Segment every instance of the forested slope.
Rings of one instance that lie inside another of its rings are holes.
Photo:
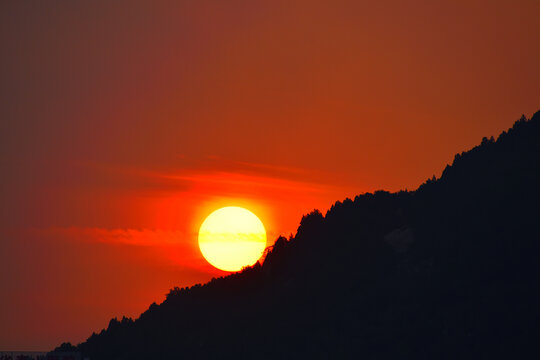
[[[269,358],[290,357],[388,359],[525,358],[535,352],[540,333],[538,325],[539,315],[540,238],[538,231],[540,208],[540,111],[529,120],[523,118],[496,139],[484,139],[480,145],[455,157],[439,179],[432,178],[412,192],[364,194],[335,204],[325,215],[315,211],[303,217],[296,234],[289,239],[279,238],[261,263],[237,273],[186,289],[173,289],[161,305],[154,304],[136,320],[112,320],[106,330],[92,336],[76,348],[91,359],[206,358]]]

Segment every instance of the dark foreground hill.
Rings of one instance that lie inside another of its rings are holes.
[[[338,202],[324,216],[317,210],[303,217],[296,235],[289,239],[279,238],[262,263],[241,272],[186,289],[173,289],[162,304],[152,306],[137,319],[111,320],[108,328],[79,345],[78,350],[91,359],[109,359],[336,358],[389,359],[445,359],[532,358],[540,343],[540,216],[540,111],[531,120],[521,119],[495,140],[485,138],[480,145],[455,157],[453,164],[445,169],[440,178],[429,180],[413,192],[390,193],[381,191]]]

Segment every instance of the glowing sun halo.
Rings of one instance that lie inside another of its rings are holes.
[[[226,271],[236,271],[240,270],[245,266],[252,266],[262,255],[266,246],[266,232],[262,222],[255,214],[244,208],[231,206],[222,208],[213,212],[205,219],[200,228],[198,238],[199,247],[204,257],[210,264],[219,269]]]

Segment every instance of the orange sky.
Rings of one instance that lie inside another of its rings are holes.
[[[0,160],[2,165],[0,219],[0,350],[47,350],[64,341],[79,342],[106,326],[111,316],[137,316],[154,301],[161,302],[170,287],[191,285],[225,274],[205,263],[196,245],[196,230],[206,215],[220,206],[237,205],[249,208],[263,220],[271,239],[294,232],[303,214],[316,207],[324,211],[335,201],[367,191],[413,189],[433,174],[438,175],[455,154],[477,144],[483,136],[498,135],[524,113],[528,116],[540,109],[540,30],[538,1],[311,1],[259,1],[75,2],[1,2],[0,7]]]

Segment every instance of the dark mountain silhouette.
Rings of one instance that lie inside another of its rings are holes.
[[[188,288],[173,288],[161,305],[154,304],[137,319],[111,320],[107,329],[93,335],[76,348],[91,359],[232,358],[284,358],[447,359],[530,358],[536,353],[540,332],[540,235],[540,111],[530,121],[523,117],[495,140],[484,138],[480,145],[456,156],[451,166],[447,166],[439,179],[430,179],[414,191],[368,193],[334,204],[325,216],[316,210],[303,217],[296,234],[288,239],[281,237],[268,249],[264,262],[237,273]],[[62,349],[74,350],[68,343]]]

